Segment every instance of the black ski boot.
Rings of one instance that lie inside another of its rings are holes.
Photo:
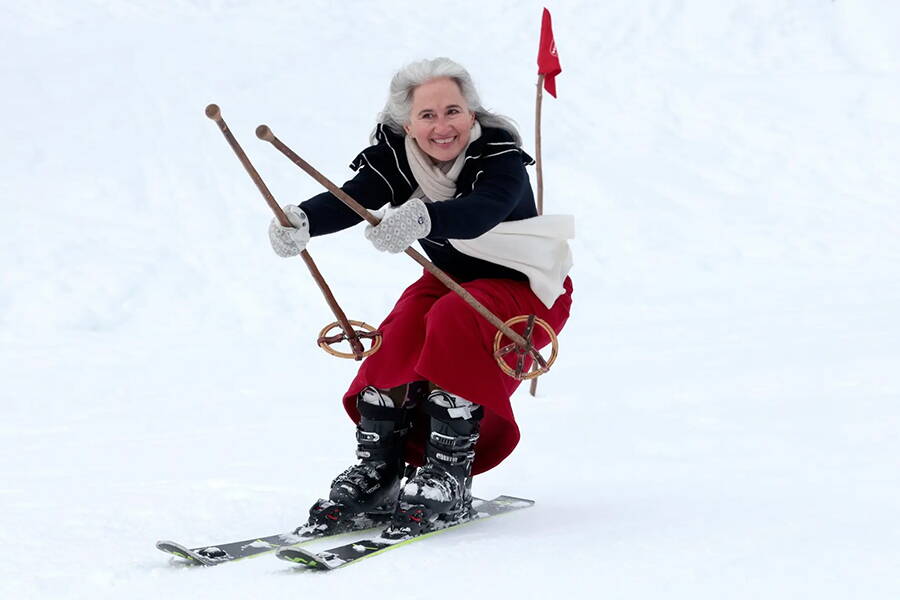
[[[470,516],[472,500],[471,489],[471,470],[474,459],[480,421],[483,416],[483,408],[471,402],[437,388],[427,397],[426,410],[430,417],[431,430],[426,447],[426,463],[404,485],[388,531],[390,537],[410,536],[425,532],[435,527],[435,521],[452,523]]]
[[[405,466],[404,456],[404,445],[411,423],[417,388],[413,382],[409,387],[403,406],[396,407],[388,394],[370,386],[365,388],[359,395],[356,404],[362,418],[357,427],[357,456],[361,462],[349,467],[333,480],[328,500],[320,500],[311,507],[307,526],[319,529],[337,530],[350,521],[368,517],[385,519],[394,511]]]

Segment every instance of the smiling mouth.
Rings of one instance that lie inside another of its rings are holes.
[[[445,138],[432,138],[431,141],[436,144],[444,146],[452,144],[457,138],[457,136],[453,136]]]

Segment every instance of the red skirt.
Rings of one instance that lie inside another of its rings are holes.
[[[366,386],[388,389],[419,380],[427,380],[447,391],[485,407],[472,474],[484,472],[498,465],[513,451],[521,437],[510,402],[510,397],[521,382],[507,375],[499,368],[493,355],[493,346],[496,328],[430,273],[424,272],[422,277],[405,290],[391,312],[381,324],[382,345],[379,351],[365,359],[343,398],[344,407],[351,418],[358,423],[360,418],[356,405],[356,396]],[[570,315],[572,281],[567,277],[564,292],[549,310],[532,292],[527,282],[504,279],[481,279],[462,284],[464,288],[493,313],[504,321],[516,316],[534,314],[548,323],[558,335]],[[420,466],[424,459],[424,442],[427,431],[423,414],[408,442],[406,450],[407,462]],[[533,341],[537,347],[546,346],[550,338],[536,326]]]

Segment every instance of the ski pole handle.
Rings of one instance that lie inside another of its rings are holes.
[[[298,166],[344,203],[350,209],[373,226],[377,226],[380,220],[316,169],[279,140],[272,132],[268,126],[263,124],[257,127],[256,132],[257,137],[272,144]]]
[[[222,117],[219,106],[215,104],[209,104],[205,110],[206,116],[215,121],[222,133],[255,184],[277,219],[283,227],[294,227],[269,190],[230,130]]]

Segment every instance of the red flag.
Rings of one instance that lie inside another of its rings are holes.
[[[554,97],[556,97],[556,93],[555,76],[562,72],[559,60],[552,30],[551,17],[548,10],[544,8],[543,12],[538,59],[538,73],[544,75],[544,89]]]

